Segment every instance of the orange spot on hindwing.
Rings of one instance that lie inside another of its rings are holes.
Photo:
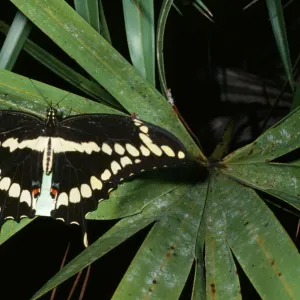
[[[53,200],[54,199],[57,197],[57,191],[58,193],[57,189],[52,187],[50,191],[50,194]]]
[[[32,197],[36,199],[40,194],[40,188],[34,188],[32,191]]]

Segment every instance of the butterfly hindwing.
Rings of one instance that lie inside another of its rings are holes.
[[[87,181],[88,165],[84,167],[85,171],[84,173],[80,163],[86,159],[82,158],[78,159],[78,153],[63,153],[59,159],[60,163],[54,166],[52,181],[52,190],[55,190],[55,194],[51,196],[55,199],[55,208],[51,213],[51,217],[62,220],[69,224],[75,223],[76,224],[84,224],[85,215],[90,211],[96,210],[98,202],[97,201],[95,195],[86,183]]]
[[[40,132],[44,126],[44,120],[38,118],[34,116],[14,111],[0,111],[0,172],[0,225],[7,219],[15,219],[18,221],[23,217],[33,217],[35,212],[35,206],[41,183],[42,174],[42,170],[39,164],[41,154],[25,147],[17,148],[14,146],[16,141],[25,145],[27,141],[32,140],[42,133]],[[36,191],[36,197],[32,197]]]

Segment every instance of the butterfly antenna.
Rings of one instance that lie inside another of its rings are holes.
[[[55,108],[57,105],[58,107],[60,102],[61,102],[67,97],[71,94],[73,93],[69,92],[64,96],[64,97],[57,102],[55,104]]]
[[[64,100],[65,98],[71,94],[71,92],[70,92],[67,94],[54,105],[57,106],[58,106],[60,102]],[[81,81],[77,84],[80,85],[82,85],[80,84],[84,81]]]
[[[29,78],[30,81],[37,91],[44,101],[47,103],[48,107],[52,107],[50,103],[47,99],[45,96],[44,98],[44,96],[37,87],[31,79]]]

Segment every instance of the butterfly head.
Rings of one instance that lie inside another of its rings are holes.
[[[56,109],[52,107],[48,107],[46,111],[47,114],[47,118],[51,117],[55,117],[57,115],[57,111]]]
[[[57,110],[52,107],[48,107],[50,108],[47,108],[46,113],[47,113],[46,126],[49,131],[53,132],[54,129],[58,126],[58,122],[59,122],[57,114]]]

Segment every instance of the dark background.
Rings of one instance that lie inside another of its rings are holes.
[[[214,15],[214,23],[210,22],[193,7],[190,1],[176,1],[184,16],[179,15],[174,9],[171,10],[166,29],[164,49],[167,81],[178,109],[200,141],[206,154],[211,153],[226,123],[230,118],[234,118],[240,126],[237,130],[231,150],[252,140],[261,133],[262,126],[284,81],[284,73],[279,57],[264,1],[259,1],[246,10],[242,9],[249,2],[243,1],[211,1],[206,3]],[[75,226],[66,226],[60,222],[45,218],[40,217],[0,247],[1,285],[1,295],[9,295],[10,299],[28,299],[57,272],[69,241],[71,244],[68,261],[83,250],[80,229]],[[93,264],[91,274],[86,293],[86,299],[109,299],[149,230],[149,226]],[[83,94],[75,88],[52,73],[24,52],[22,52],[13,71],[20,74],[78,94]],[[104,7],[113,45],[124,57],[130,61],[125,35],[121,1],[113,1],[103,0]],[[294,2],[284,10],[290,46],[291,56],[294,62],[299,52],[299,3]],[[29,38],[79,72],[81,68],[65,54],[46,36],[35,27]],[[269,204],[294,241],[298,219],[295,215]],[[270,125],[288,113],[292,99],[291,92],[287,89],[282,99],[268,123]],[[116,223],[108,222],[87,221],[90,243]],[[10,25],[15,15],[17,9],[8,1],[3,1],[0,13],[1,19]],[[260,299],[240,269],[243,299]],[[74,278],[58,288],[57,299],[65,299]],[[192,283],[190,279],[182,295],[182,299],[189,299]],[[230,69],[239,77],[234,81],[229,75],[220,80],[217,74],[227,74]],[[257,92],[255,85],[266,90],[271,87],[278,91],[273,94]],[[155,1],[157,16],[162,1]],[[249,84],[249,75],[254,81]],[[249,99],[256,99],[253,104]],[[227,101],[223,101],[225,93]],[[1,35],[1,42],[5,38]]]

